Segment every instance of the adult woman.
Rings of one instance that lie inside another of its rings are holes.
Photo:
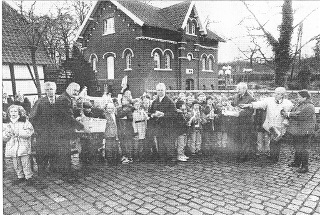
[[[289,118],[289,126],[287,132],[293,136],[292,140],[294,141],[293,144],[295,150],[294,161],[288,167],[300,167],[297,171],[299,173],[304,173],[308,172],[308,160],[309,154],[308,156],[307,146],[309,145],[311,136],[314,134],[315,130],[316,117],[315,114],[315,108],[312,102],[311,103],[310,95],[307,90],[303,90],[298,92],[297,104],[294,107],[291,112],[287,113],[283,113]]]

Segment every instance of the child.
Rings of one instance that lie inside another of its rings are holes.
[[[143,145],[144,147],[146,132],[147,122],[148,116],[146,112],[143,108],[141,102],[143,102],[139,99],[136,99],[134,102],[133,121],[133,126],[134,132],[136,135],[134,142],[134,159],[140,160],[143,157],[141,156]]]
[[[208,155],[212,155],[212,154],[214,150],[214,135],[213,131],[215,130],[214,125],[214,118],[216,114],[215,115],[214,98],[211,96],[207,96],[206,99],[206,105],[204,108],[203,112],[207,121],[203,126],[203,133],[202,146],[201,146],[203,154],[206,156]]]
[[[177,160],[180,161],[185,162],[187,161],[189,157],[186,156],[184,152],[187,140],[187,132],[188,128],[186,114],[186,105],[184,100],[178,100],[176,103],[177,113],[176,126],[178,138],[177,136]]]
[[[105,139],[105,157],[109,165],[117,165],[119,161],[119,149],[117,141],[118,137],[117,130],[117,126],[115,114],[115,108],[114,104],[110,102],[111,103],[107,103],[106,108],[105,116],[106,120]]]
[[[191,117],[188,123],[189,127],[190,125],[191,133],[191,142],[189,148],[192,154],[193,155],[200,154],[201,152],[201,147],[202,137],[201,139],[202,126],[206,121],[203,113],[201,110],[199,102],[196,99],[193,103],[193,107],[191,113]]]
[[[33,185],[34,183],[32,178],[33,174],[31,167],[31,162],[30,158],[31,152],[31,136],[34,132],[33,126],[31,124],[27,119],[25,115],[25,109],[21,106],[15,105],[11,105],[8,109],[8,114],[9,121],[8,125],[3,129],[3,141],[6,142],[5,156],[12,158],[14,168],[17,174],[18,179],[13,182],[13,185],[17,185],[27,180],[27,185]]]
[[[131,106],[131,101],[128,97],[124,97],[120,100],[122,105],[117,108],[117,114],[116,114],[118,125],[118,133],[121,147],[122,155],[122,163],[125,164],[131,163],[133,162],[132,155],[133,141],[134,133],[132,124],[133,118],[132,114],[134,109],[132,105]]]

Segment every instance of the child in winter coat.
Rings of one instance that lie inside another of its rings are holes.
[[[186,105],[184,100],[179,100],[176,102],[177,116],[176,122],[177,140],[177,160],[180,161],[185,162],[190,158],[185,155],[185,148],[187,141],[187,134],[188,128],[186,112]]]
[[[105,116],[106,120],[105,139],[105,157],[109,165],[116,165],[120,162],[119,155],[119,150],[118,143],[117,138],[118,140],[117,127],[117,123],[115,113],[115,107],[113,103],[109,102],[106,106]]]
[[[202,134],[203,124],[206,123],[206,120],[204,115],[200,107],[200,105],[198,101],[196,99],[193,103],[193,107],[191,113],[191,117],[188,123],[190,127],[191,133],[191,142],[189,148],[192,154],[193,155],[200,154],[201,152]]]
[[[13,182],[13,185],[17,185],[25,181],[27,182],[27,185],[33,185],[34,183],[32,178],[33,174],[31,167],[31,162],[30,158],[31,152],[31,136],[34,132],[32,124],[28,121],[26,117],[24,107],[16,105],[11,105],[8,109],[8,116],[10,120],[8,124],[3,128],[3,141],[6,142],[5,156],[12,159],[14,168],[16,172],[18,179]]]
[[[144,144],[146,135],[147,121],[148,117],[147,112],[143,109],[142,105],[142,101],[140,99],[136,99],[134,102],[134,110],[132,115],[133,117],[133,123],[132,123],[135,135],[134,144],[134,159],[139,160],[143,159],[142,158],[142,151]]]

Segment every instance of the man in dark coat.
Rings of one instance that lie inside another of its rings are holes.
[[[30,121],[34,127],[36,135],[35,149],[36,153],[36,159],[38,167],[38,173],[41,177],[46,175],[46,169],[50,163],[50,167],[53,171],[55,167],[54,162],[55,152],[56,150],[54,146],[52,141],[55,135],[52,131],[55,126],[54,121],[55,105],[56,97],[55,92],[56,94],[56,84],[53,82],[44,82],[44,88],[46,96],[39,99],[35,104],[31,110],[30,115]]]
[[[236,146],[236,154],[238,162],[243,162],[248,160],[253,153],[253,143],[254,139],[253,132],[254,127],[253,120],[253,114],[254,110],[250,109],[241,109],[237,121],[237,128],[236,141],[237,139]],[[255,100],[252,95],[248,91],[248,87],[246,83],[242,82],[237,85],[237,89],[238,93],[232,97],[232,104],[235,108],[241,104],[249,104]]]
[[[160,83],[156,86],[157,94],[157,98],[153,102],[150,109],[151,119],[149,120],[154,120],[157,132],[156,133],[158,148],[159,155],[161,160],[170,166],[176,165],[177,161],[177,151],[175,145],[175,141],[176,135],[174,125],[175,120],[177,112],[174,102],[166,95],[166,87],[164,83]]]
[[[58,170],[62,175],[62,176],[68,180],[71,179],[71,176],[75,176],[71,173],[71,150],[70,139],[74,138],[75,130],[83,130],[86,132],[90,132],[85,129],[84,125],[82,124],[74,118],[73,107],[73,103],[74,99],[78,96],[80,89],[80,84],[74,83],[70,83],[66,90],[62,95],[57,98],[56,103],[55,115],[56,115],[55,119],[55,123],[57,123],[55,128],[53,128],[54,134],[54,140],[53,138],[54,146],[57,151],[57,155],[55,163]]]
[[[308,172],[308,159],[309,155],[307,150],[309,143],[310,145],[310,140],[315,131],[316,118],[315,111],[315,107],[311,101],[311,97],[307,90],[303,90],[298,92],[298,102],[290,112],[283,114],[289,118],[289,126],[287,131],[292,137],[294,147],[295,151],[294,160],[289,166],[292,167],[296,167],[300,168],[296,171],[299,173],[304,173]]]

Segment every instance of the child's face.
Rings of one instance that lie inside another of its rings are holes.
[[[183,110],[186,110],[187,109],[186,104],[182,104],[181,108],[179,109]]]
[[[213,104],[213,100],[212,99],[208,99],[207,102],[208,105],[212,105]]]
[[[122,101],[122,105],[128,105],[129,104],[129,100],[125,98],[123,98]]]
[[[195,110],[199,110],[200,106],[199,104],[194,104],[194,108]]]
[[[19,113],[18,108],[11,108],[9,112],[10,118],[15,119],[19,118]]]
[[[202,102],[206,100],[206,96],[204,95],[200,95],[198,98],[199,101]]]
[[[138,102],[134,103],[134,108],[138,110],[139,108],[140,110],[140,104],[141,103]]]
[[[114,109],[114,105],[112,104],[108,104],[106,108],[106,112],[109,113],[113,113],[115,108]]]

